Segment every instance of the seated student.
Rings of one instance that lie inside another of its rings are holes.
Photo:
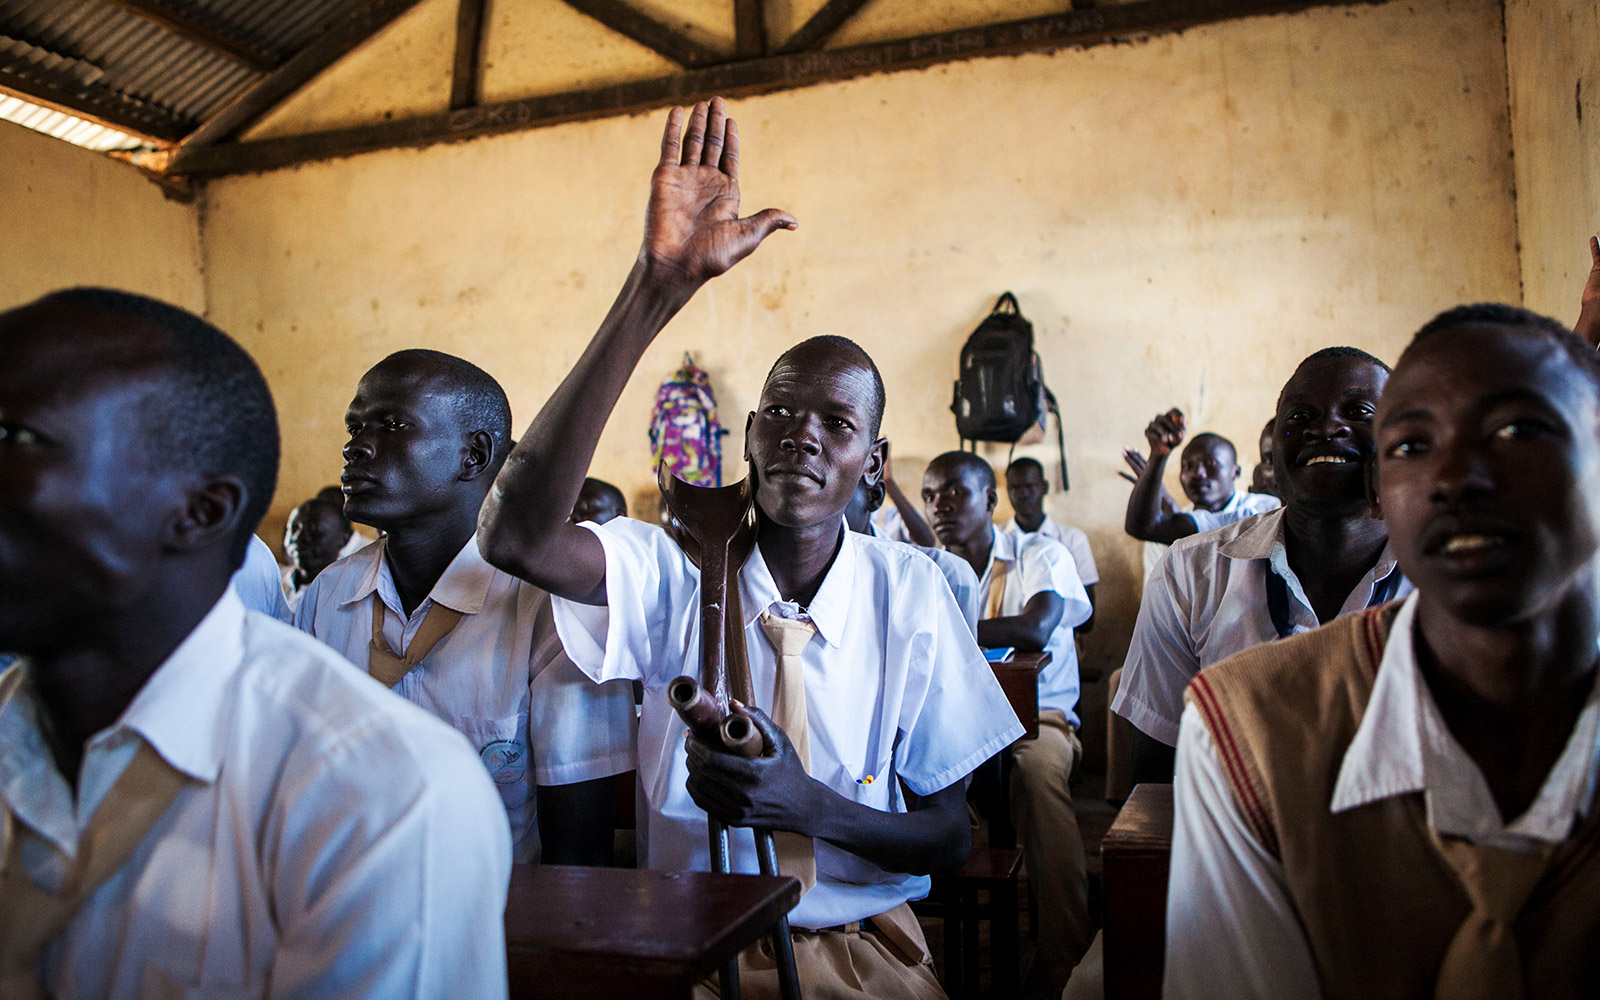
[[[1276,497],[1239,491],[1235,485],[1240,473],[1235,447],[1227,438],[1209,432],[1196,435],[1182,451],[1179,483],[1194,506],[1192,510],[1167,514],[1161,510],[1160,491],[1166,462],[1172,450],[1182,443],[1185,431],[1185,417],[1176,408],[1156,417],[1144,431],[1151,452],[1130,494],[1125,520],[1126,533],[1140,540],[1169,545],[1180,538],[1215,529],[1281,506]]]
[[[978,580],[972,568],[963,558],[942,549],[914,546],[934,561],[944,576],[970,630],[976,638],[980,606]],[[857,488],[844,512],[845,519],[850,530],[871,536],[884,537],[870,517],[883,504],[885,489],[881,482],[870,485],[863,481]]]
[[[1272,461],[1273,443],[1276,420],[1270,418],[1263,428],[1259,440],[1259,461],[1252,471],[1251,493],[1277,496],[1275,472]]]
[[[1113,710],[1134,724],[1134,782],[1167,782],[1172,778],[1183,689],[1200,670],[1246,649],[1401,596],[1410,590],[1387,544],[1387,533],[1367,494],[1367,472],[1374,453],[1372,419],[1390,371],[1382,361],[1352,347],[1319,350],[1303,361],[1283,388],[1278,401],[1274,461],[1284,508],[1176,543],[1145,588]]]
[[[1042,465],[1035,459],[1025,457],[1011,463],[1005,471],[1005,486],[1014,515],[1003,530],[1028,534],[1040,534],[1065,546],[1073,556],[1077,572],[1091,606],[1091,616],[1075,629],[1079,634],[1091,631],[1094,623],[1095,587],[1098,581],[1098,573],[1087,535],[1078,528],[1053,521],[1043,509],[1043,501],[1049,489]]]
[[[814,337],[778,358],[747,421],[745,452],[754,480],[759,542],[737,577],[755,702],[750,711],[772,752],[750,761],[693,740],[665,700],[664,687],[678,675],[696,673],[701,642],[698,569],[662,528],[632,519],[576,526],[565,523],[600,435],[631,372],[656,334],[703,283],[732,267],[777,228],[794,229],[794,218],[774,209],[738,219],[738,130],[717,101],[669,114],[636,264],[594,340],[534,421],[503,468],[484,509],[479,541],[491,562],[551,590],[561,639],[579,667],[597,680],[642,679],[646,689],[640,725],[640,778],[647,807],[639,819],[649,868],[708,870],[707,812],[734,828],[732,861],[740,871],[756,871],[752,824],[780,831],[780,868],[809,887],[790,915],[801,982],[808,1000],[851,997],[940,998],[920,928],[905,903],[928,892],[927,873],[960,866],[971,846],[963,778],[1022,733],[934,563],[908,548],[845,530],[842,514],[860,482],[877,483],[883,468],[883,384],[869,356],[844,338]],[[739,958],[745,997],[778,995],[771,955],[753,946]]]
[[[279,443],[274,405],[260,370],[233,341],[196,316],[149,298],[103,289],[73,289],[0,315],[0,646],[22,657],[0,680],[0,994],[8,998],[283,997],[505,997],[503,916],[511,852],[496,796],[464,741],[441,723],[356,675],[340,656],[277,621],[247,610],[229,583],[274,492]]]
[[[569,518],[569,523],[576,524],[591,521],[597,524],[604,524],[617,517],[627,517],[626,500],[620,489],[610,483],[593,478],[585,478],[578,499]]]
[[[1600,743],[1597,562],[1600,533],[1600,370],[1593,350],[1556,322],[1510,306],[1480,305],[1453,309],[1423,326],[1396,366],[1378,410],[1378,494],[1399,565],[1418,590],[1400,602],[1237,656],[1203,673],[1189,688],[1182,719],[1165,965],[1166,997],[1592,997],[1600,994],[1600,812],[1593,807]]]
[[[479,508],[507,452],[511,414],[505,394],[493,377],[467,361],[432,350],[406,350],[388,356],[363,376],[345,416],[350,437],[343,450],[346,516],[386,531],[385,538],[328,568],[309,585],[296,610],[295,624],[355,661],[397,694],[445,720],[470,740],[501,794],[519,861],[601,865],[610,863],[615,802],[613,776],[633,769],[633,698],[627,684],[596,686],[575,669],[557,641],[547,594],[485,564],[474,538]]]
[[[1092,611],[1069,550],[1041,534],[1018,534],[996,529],[991,518],[998,499],[993,472],[986,460],[958,450],[935,458],[924,475],[922,495],[928,519],[947,550],[967,560],[979,577],[985,607],[977,629],[980,646],[1050,652],[1052,660],[1038,678],[1039,736],[1015,748],[1010,793],[1013,821],[1024,841],[1024,856],[1040,919],[1035,963],[1023,988],[1027,996],[1057,996],[1091,940],[1085,859],[1068,783],[1083,751],[1076,735],[1079,720],[1075,712],[1080,686],[1073,631]]]
[[[231,585],[247,609],[260,612],[286,623],[291,621],[292,611],[285,597],[282,585],[281,570],[270,547],[258,537],[251,535],[242,563],[231,579]]]
[[[337,554],[340,559],[353,554],[378,539],[379,533],[369,531],[362,526],[351,522],[351,535]],[[327,502],[342,511],[344,502],[343,492],[339,485],[324,486],[313,498]]]
[[[321,571],[337,560],[353,533],[352,525],[345,517],[341,507],[315,496],[292,509],[285,528],[284,550],[291,564],[282,574],[283,587],[292,610],[304,591]]]

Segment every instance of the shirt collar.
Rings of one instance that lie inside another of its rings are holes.
[[[1287,579],[1294,577],[1288,566],[1286,552],[1284,547],[1286,508],[1281,506],[1268,512],[1237,522],[1235,526],[1223,527],[1222,532],[1233,531],[1233,536],[1218,545],[1218,552],[1227,557],[1240,560],[1267,559],[1274,561],[1274,568]],[[1387,541],[1375,565],[1364,579],[1371,581],[1385,580],[1399,568],[1392,547]]]
[[[456,555],[429,593],[428,599],[464,614],[475,614],[481,611],[496,571],[481,557],[475,533]],[[384,537],[349,557],[353,565],[364,565],[362,580],[349,597],[340,603],[340,607],[348,607],[381,590],[389,594],[397,594],[386,556],[388,538]]]
[[[1450,733],[1415,660],[1415,613],[1419,595],[1415,592],[1406,599],[1394,621],[1362,721],[1342,761],[1330,808],[1335,813],[1398,795],[1421,792],[1425,797],[1430,826],[1441,833],[1499,845],[1512,838],[1555,843],[1567,838],[1578,817],[1587,814],[1593,795],[1600,750],[1600,676],[1590,693],[1569,741],[1528,809],[1509,824],[1504,824],[1482,773]]]
[[[805,610],[820,635],[829,646],[839,647],[844,637],[852,602],[858,541],[841,518],[842,539],[840,547],[815,596]],[[766,564],[758,543],[739,574],[744,622],[746,628],[772,605],[783,600]]]

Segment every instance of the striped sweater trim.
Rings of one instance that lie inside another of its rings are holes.
[[[1253,780],[1238,741],[1227,721],[1207,678],[1202,672],[1189,684],[1195,704],[1203,716],[1212,735],[1225,771],[1248,824],[1263,846],[1275,857],[1280,856],[1279,842],[1261,791]]]

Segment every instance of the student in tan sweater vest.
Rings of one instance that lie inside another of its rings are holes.
[[[1410,598],[1237,656],[1199,675],[1189,689],[1180,735],[1165,988],[1167,997],[1579,997],[1600,993],[1600,825],[1592,809],[1600,733],[1596,638],[1600,633],[1600,588],[1594,556],[1600,545],[1600,364],[1593,350],[1553,321],[1507,306],[1471,306],[1447,312],[1422,328],[1399,362],[1378,408],[1378,498],[1400,566],[1418,589]]]

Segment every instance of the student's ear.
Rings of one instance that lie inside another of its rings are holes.
[[[863,470],[862,479],[870,489],[879,485],[882,481],[888,453],[888,443],[887,438],[880,438],[875,441],[869,454]]]
[[[493,467],[494,455],[494,438],[489,432],[480,430],[470,433],[466,438],[462,458],[459,481],[472,482],[479,478]]]
[[[748,462],[750,458],[749,445],[750,431],[756,414],[751,410],[747,415],[744,433],[743,458]]]
[[[232,541],[247,495],[243,482],[234,477],[220,477],[194,487],[183,496],[175,517],[167,524],[166,541],[170,547],[185,551],[197,551],[208,547],[221,540]]]
[[[997,506],[998,500],[997,488],[993,487],[989,487],[986,491],[987,503],[987,508],[991,514]]]

